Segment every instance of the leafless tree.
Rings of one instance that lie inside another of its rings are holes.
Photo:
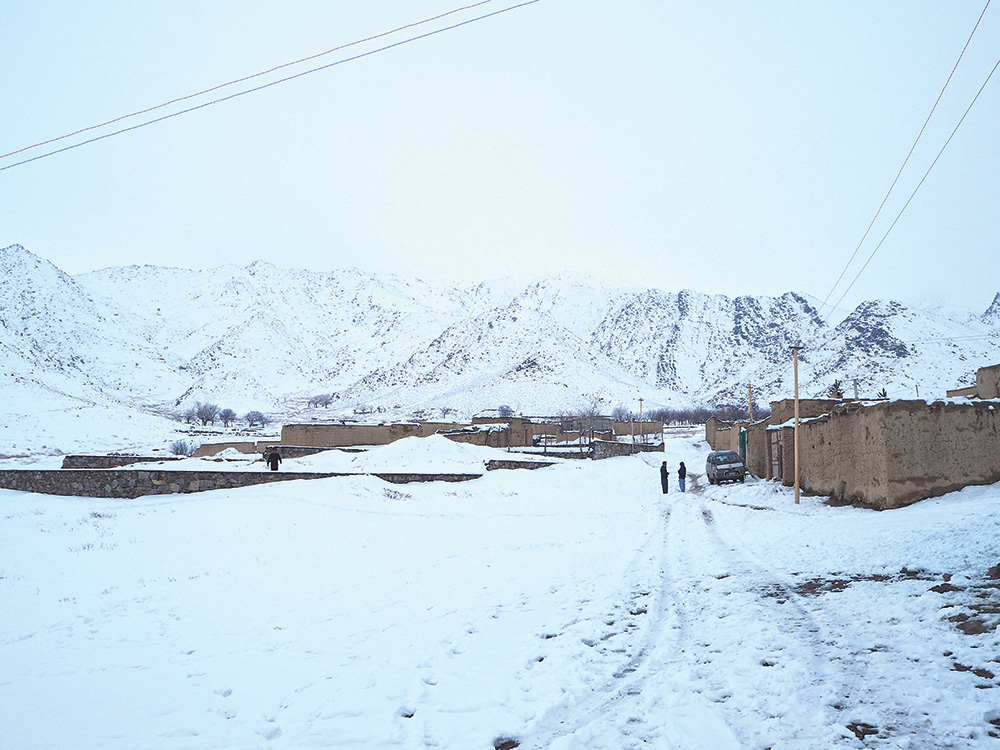
[[[214,423],[219,416],[219,407],[215,404],[196,402],[194,409],[197,418],[203,426]]]

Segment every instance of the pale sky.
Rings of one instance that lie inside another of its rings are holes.
[[[474,281],[511,275],[525,279],[565,271],[676,291],[686,288],[727,295],[802,292],[824,299],[867,229],[975,25],[986,1],[773,2],[539,0],[518,9],[85,146],[0,172],[0,246],[17,243],[73,274],[113,265],[146,264],[201,268],[266,259],[280,266],[323,271],[347,267],[421,277]],[[99,0],[93,3],[5,0],[0,11],[0,154],[12,151],[458,8],[476,0],[290,0],[280,3],[257,0]],[[984,310],[1000,288],[1000,71],[993,78],[843,305],[881,296],[913,304],[936,300]],[[898,185],[831,301],[835,302],[893,222],[1000,57],[1000,4],[986,14]],[[460,13],[0,161],[2,166],[520,3],[494,0]]]

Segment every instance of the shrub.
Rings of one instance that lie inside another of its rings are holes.
[[[172,442],[169,447],[170,452],[174,455],[191,457],[196,449],[194,445],[183,439],[179,439]]]

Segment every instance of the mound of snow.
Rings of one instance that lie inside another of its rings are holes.
[[[455,442],[443,436],[436,435],[424,438],[414,437],[404,438],[387,445],[375,447],[361,454],[349,454],[336,451],[330,451],[301,459],[294,460],[294,470],[309,471],[340,471],[366,473],[390,472],[407,473],[482,473],[485,469],[485,463],[492,459],[525,458],[518,454],[511,454],[501,450]],[[293,462],[286,462],[290,471]]]

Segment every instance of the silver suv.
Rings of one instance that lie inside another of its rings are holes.
[[[718,484],[726,481],[745,482],[746,469],[745,465],[739,454],[733,451],[715,451],[708,455],[706,463],[706,476],[710,484]]]

